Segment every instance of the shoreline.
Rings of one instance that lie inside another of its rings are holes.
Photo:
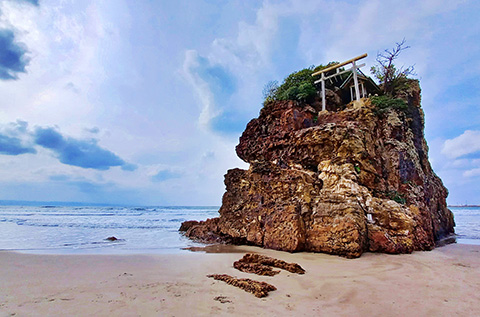
[[[123,256],[148,255],[156,256],[157,255],[172,255],[187,254],[193,252],[218,253],[237,253],[239,252],[232,249],[238,250],[245,246],[247,248],[252,247],[261,250],[264,248],[260,247],[243,245],[223,244],[207,244],[198,242],[188,246],[181,247],[159,248],[118,249],[112,248],[73,249],[63,248],[31,249],[0,249],[0,252],[12,252],[21,254],[50,255],[109,255],[114,256],[119,255]],[[438,241],[435,250],[446,245],[454,244],[463,245],[473,245],[480,246],[480,239],[459,238],[454,236],[456,242],[449,242],[452,237],[447,237],[444,239],[447,243],[442,243],[442,240]],[[308,252],[293,252],[293,254],[302,253],[310,253]],[[364,254],[373,252],[366,251]]]
[[[107,255],[45,255],[0,251],[0,316],[21,315],[106,315],[110,314],[122,316],[141,315],[223,315],[228,314],[241,316],[254,315],[355,315],[359,316],[384,315],[394,316],[413,315],[480,315],[480,245],[451,244],[429,251],[398,255],[366,253],[357,259],[347,259],[336,256],[316,253],[290,253],[245,246],[233,246],[215,253],[191,252],[179,254]],[[275,277],[259,276],[238,271],[232,267],[233,262],[241,258],[246,252],[253,252],[300,264],[307,272],[303,276],[283,271]],[[248,278],[273,284],[278,288],[267,297],[260,299],[235,287],[207,278],[207,274],[227,274],[241,278]]]

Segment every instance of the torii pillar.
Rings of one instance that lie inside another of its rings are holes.
[[[366,64],[356,65],[356,61],[364,58],[368,56],[366,53],[341,63],[332,66],[319,71],[312,74],[312,76],[321,75],[321,78],[314,83],[321,82],[322,96],[322,111],[326,110],[325,84],[326,80],[344,73],[349,71],[353,71],[353,75],[355,90],[356,100],[359,101],[360,99],[360,92],[358,84],[357,71],[358,68],[365,66]],[[349,70],[340,71],[339,67],[352,63],[352,66]],[[325,73],[335,69],[337,70],[335,74],[325,77]]]

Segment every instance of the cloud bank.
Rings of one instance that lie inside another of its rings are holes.
[[[35,130],[34,137],[35,143],[45,148],[52,150],[56,155],[61,163],[69,165],[100,170],[107,170],[111,167],[118,166],[122,166],[126,165],[126,162],[113,153],[98,146],[96,139],[86,140],[79,140],[67,137],[68,138],[63,137],[59,132],[52,128],[38,128]]]
[[[9,155],[17,155],[29,153],[36,153],[36,150],[32,147],[30,147],[24,146],[19,138],[12,137],[5,135],[0,134],[0,154]]]
[[[28,131],[26,122],[20,121],[16,123],[11,123],[0,131],[0,154],[9,155],[36,154],[37,150],[33,147],[36,145],[52,151],[61,163],[68,165],[98,170],[107,170],[111,167],[118,166],[127,171],[132,171],[136,169],[136,165],[128,163],[112,152],[99,146],[97,139],[82,140],[70,137],[66,137],[52,127],[38,127],[32,132]]]
[[[27,128],[29,123],[22,121],[18,121],[0,127],[0,154],[13,156],[30,153],[34,154],[38,152],[36,150],[31,143],[25,140],[25,136],[29,137],[28,136]]]
[[[15,37],[14,33],[10,30],[6,29],[0,29],[0,79],[7,80],[11,80],[18,79],[18,73],[25,73],[26,71],[25,67],[29,63],[29,59],[26,55],[27,51],[25,47],[20,44],[15,42]]]

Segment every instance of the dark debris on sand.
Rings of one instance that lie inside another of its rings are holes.
[[[229,297],[223,296],[217,296],[213,299],[217,301],[218,301],[223,304],[228,303],[232,303],[232,301],[227,298]]]
[[[273,276],[279,273],[281,272],[278,270],[273,270],[272,267],[268,266],[258,263],[251,263],[243,262],[239,260],[240,261],[235,261],[233,265],[236,269],[243,272],[266,276]]]
[[[263,275],[272,276],[279,273],[281,271],[274,271],[271,267],[283,269],[292,273],[304,274],[305,270],[299,265],[295,263],[287,263],[287,262],[262,255],[249,253],[245,254],[243,258],[235,262],[234,263],[234,267],[239,270],[245,272],[250,273],[254,273],[259,275]]]
[[[261,282],[245,278],[240,279],[230,276],[226,274],[214,274],[210,275],[207,275],[207,277],[226,282],[228,284],[242,289],[255,295],[255,296],[260,298],[268,296],[268,292],[276,290],[276,287],[272,285],[265,282]]]

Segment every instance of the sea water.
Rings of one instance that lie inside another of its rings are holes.
[[[473,244],[480,245],[480,207],[452,207],[449,209],[453,212],[455,223],[456,223],[455,232],[457,236],[457,243],[468,244]]]
[[[181,252],[182,248],[199,245],[184,237],[178,230],[182,222],[188,220],[202,220],[218,216],[218,207],[152,207],[76,206],[0,206],[0,250],[13,250],[32,253],[85,253],[90,254],[100,253],[104,254],[143,253],[172,253]],[[113,236],[119,240],[113,241],[106,240]]]
[[[218,207],[126,207],[104,206],[0,206],[0,250],[12,250],[33,253],[127,254],[132,253],[177,253],[188,247],[201,246],[184,237],[178,230],[182,222],[188,220],[202,220],[218,216]],[[480,208],[463,208],[450,208],[455,216],[457,239],[457,243],[480,244]],[[109,241],[105,238],[115,236],[117,241]]]

